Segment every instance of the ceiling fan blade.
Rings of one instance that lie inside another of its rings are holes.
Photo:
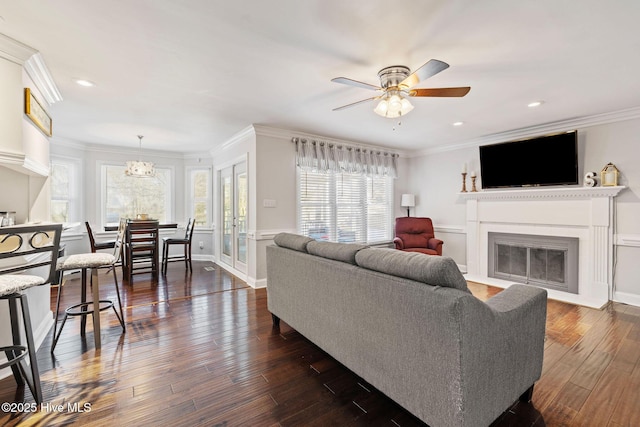
[[[380,96],[376,96],[376,97],[369,98],[359,101],[349,104],[339,107],[333,109],[332,111],[337,111],[345,109],[359,104],[362,103],[378,99],[380,98]]]
[[[410,75],[403,80],[398,86],[402,88],[410,88],[422,81],[433,76],[449,67],[449,64],[435,59],[432,59],[426,63],[422,66],[416,70]]]
[[[409,90],[409,96],[418,97],[463,97],[470,91],[470,87],[454,87],[450,88],[441,88],[419,89],[415,89]]]
[[[331,80],[333,82],[362,88],[372,90],[379,90],[383,89],[381,87],[362,82],[347,78],[343,77],[338,77]]]

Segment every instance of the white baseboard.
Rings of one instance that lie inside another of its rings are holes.
[[[640,295],[623,292],[619,292],[615,291],[613,294],[613,301],[622,303],[636,306],[640,306]]]
[[[208,261],[216,263],[215,262],[215,256],[206,254],[200,255],[193,255],[192,253],[192,259],[195,261]]]

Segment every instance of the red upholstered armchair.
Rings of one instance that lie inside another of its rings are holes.
[[[433,255],[442,255],[442,249],[443,241],[435,238],[432,222],[430,218],[413,217],[400,217],[396,218],[394,242],[396,249],[413,252],[418,252]]]

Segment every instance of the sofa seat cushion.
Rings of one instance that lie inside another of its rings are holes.
[[[398,251],[394,249],[370,248],[358,251],[356,255],[356,263],[361,267],[380,272],[417,281],[436,286],[455,288],[470,293],[465,279],[453,259],[449,257],[433,256],[415,252]]]
[[[309,237],[290,233],[279,233],[274,237],[274,241],[276,245],[301,252],[307,252],[307,244],[316,240]]]
[[[308,253],[314,255],[322,257],[356,265],[356,255],[360,250],[368,248],[368,246],[359,244],[347,243],[341,243],[321,241],[313,241],[308,243],[306,247]]]

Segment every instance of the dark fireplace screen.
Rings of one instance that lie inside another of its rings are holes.
[[[509,233],[489,233],[489,276],[501,279],[540,286],[574,293],[578,293],[578,239],[563,237],[513,234]]]

